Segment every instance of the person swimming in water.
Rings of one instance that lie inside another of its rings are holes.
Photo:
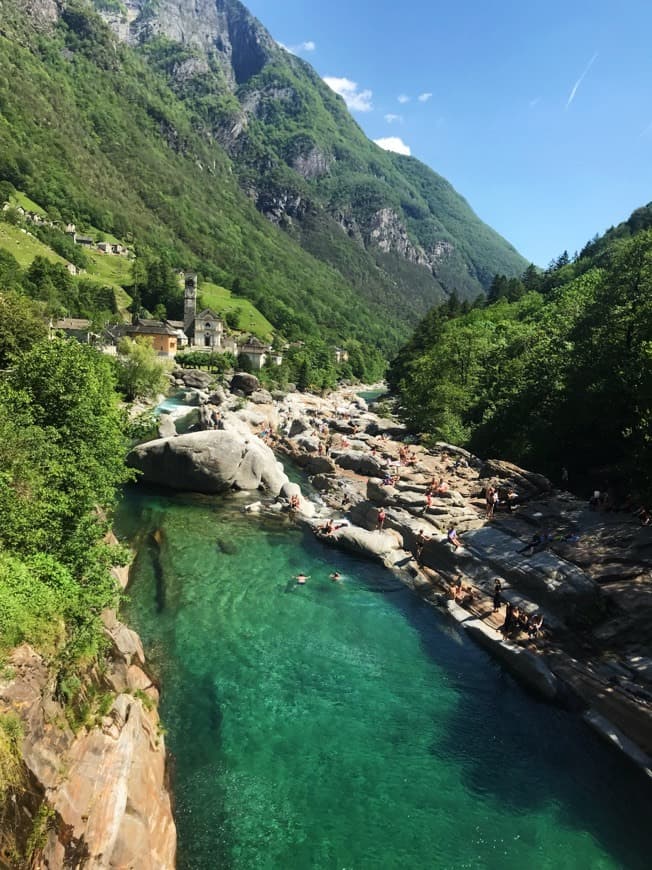
[[[338,581],[341,579],[341,575],[339,572],[335,571],[336,572],[333,572],[329,575],[330,579],[334,581]]]
[[[294,577],[298,585],[305,585],[306,581],[310,579],[310,575],[306,575],[302,573],[300,573]]]

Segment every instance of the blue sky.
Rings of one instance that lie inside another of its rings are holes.
[[[571,254],[595,234],[628,217],[633,209],[652,200],[652,60],[649,44],[652,31],[652,1],[565,0],[459,0],[455,3],[428,0],[244,0],[275,38],[309,61],[319,73],[347,91],[354,117],[371,139],[398,139],[418,158],[448,179],[467,199],[479,216],[509,239],[527,258],[542,266],[567,248]]]

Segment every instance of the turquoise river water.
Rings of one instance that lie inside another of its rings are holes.
[[[380,568],[322,547],[311,535],[286,523],[242,514],[243,497],[216,499],[167,494],[142,487],[126,492],[119,517],[118,530],[138,547],[126,616],[142,637],[162,689],[162,714],[173,759],[180,870],[277,868],[281,870],[409,870],[421,868],[580,868],[649,868],[652,842],[652,803],[647,782],[573,715],[530,697],[455,626]],[[291,578],[302,570],[311,576],[305,586],[297,586]],[[328,579],[332,569],[342,573],[340,583]]]

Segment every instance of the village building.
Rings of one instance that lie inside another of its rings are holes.
[[[245,356],[249,361],[254,371],[262,369],[268,361],[275,365],[280,365],[283,359],[282,355],[278,352],[273,351],[271,345],[262,341],[254,336],[251,336],[242,343],[238,345],[238,356]]]
[[[176,332],[178,348],[185,347],[189,344],[188,339],[184,331],[184,322],[179,320],[173,320],[167,319],[164,323]]]
[[[99,241],[96,246],[99,251],[106,254],[112,254],[113,252],[112,248],[113,248],[112,244],[108,242],[104,241]]]
[[[132,338],[143,338],[148,340],[158,355],[169,357],[174,357],[178,348],[178,339],[175,329],[160,321],[138,318],[135,322],[126,328],[126,334]]]
[[[68,337],[73,338],[82,343],[90,343],[94,335],[91,330],[92,325],[90,320],[82,318],[75,318],[67,317],[49,321],[49,332],[50,338],[54,338],[57,332],[63,332]]]
[[[334,351],[335,361],[337,365],[344,362],[348,362],[349,358],[349,354],[347,350],[335,346]]]

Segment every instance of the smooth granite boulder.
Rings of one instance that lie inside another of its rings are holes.
[[[270,392],[264,389],[256,389],[250,396],[250,400],[255,404],[270,404],[273,402],[273,398]]]
[[[188,369],[186,370],[179,370],[174,373],[177,380],[179,380],[187,387],[201,389],[206,389],[215,378],[210,373],[194,369]]]
[[[392,530],[381,531],[371,531],[351,524],[334,532],[324,539],[348,551],[371,558],[381,559],[391,552],[402,549],[402,538]]]
[[[230,384],[230,388],[231,392],[239,391],[248,396],[260,389],[260,383],[258,378],[252,374],[244,372],[238,372],[233,375]]]
[[[230,489],[251,490],[263,488],[275,495],[279,493],[287,478],[271,449],[253,435],[246,436],[234,428],[192,433],[169,439],[160,439],[136,446],[128,456],[128,464],[141,472],[145,481],[178,490],[208,493],[219,493]]]
[[[337,465],[342,468],[352,470],[360,474],[371,477],[380,478],[384,477],[386,469],[378,459],[361,451],[348,450],[350,451],[333,451],[332,455]]]

